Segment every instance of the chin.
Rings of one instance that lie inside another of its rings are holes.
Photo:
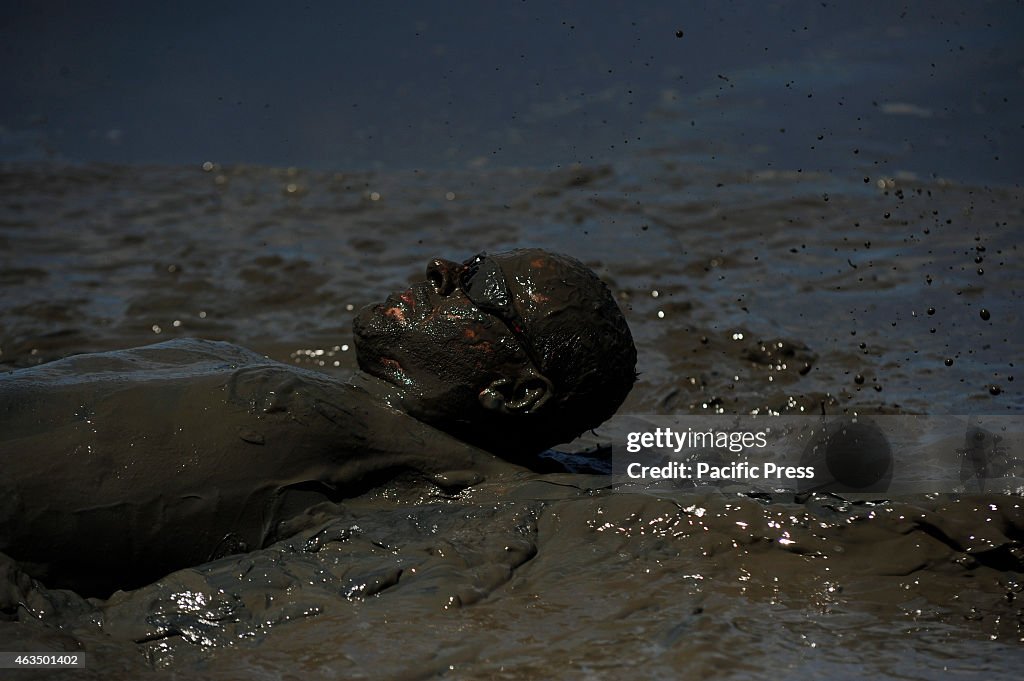
[[[358,330],[354,330],[354,347],[356,354],[356,360],[359,367],[363,372],[392,384],[405,387],[412,385],[412,381],[405,373],[398,361],[381,353],[376,350],[372,335],[361,334]]]
[[[380,308],[382,307],[382,303],[373,303],[363,307],[358,311],[353,319],[353,333],[357,341],[361,336],[366,336],[374,324],[381,316]]]
[[[354,317],[352,327],[354,345],[357,352],[357,357],[370,356],[377,353],[373,348],[384,348],[389,346],[393,343],[395,336],[394,331],[386,321],[381,313],[382,304],[373,304],[365,307]]]

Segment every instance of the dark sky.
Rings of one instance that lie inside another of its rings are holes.
[[[110,161],[136,163],[257,163],[324,168],[480,167],[490,165],[544,165],[613,160],[634,149],[679,149],[697,161],[780,167],[842,167],[873,162],[915,172],[1013,184],[1019,181],[1024,100],[1024,10],[1020,3],[908,2],[706,2],[460,2],[306,3],[260,2],[6,2],[0,10],[0,160]]]

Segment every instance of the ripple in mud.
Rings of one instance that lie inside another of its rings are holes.
[[[370,678],[370,669],[392,674],[419,667],[441,671],[440,660],[470,674],[498,674],[502,660],[548,658],[552,647],[577,670],[613,669],[616,654],[666,674],[685,659],[710,664],[703,650],[717,634],[749,660],[754,677],[784,662],[788,649],[843,639],[843,656],[828,655],[828,665],[859,654],[860,669],[888,672],[868,651],[903,649],[893,644],[905,632],[923,633],[924,646],[975,647],[991,660],[1005,658],[1024,634],[1020,573],[1024,568],[1024,500],[1017,497],[918,498],[904,501],[854,502],[830,495],[759,499],[713,494],[664,499],[599,489],[604,477],[562,474],[484,484],[456,496],[433,499],[380,491],[342,506],[324,505],[309,514],[315,526],[270,548],[177,572],[149,587],[88,602],[20,580],[22,606],[9,614],[40,632],[69,631],[102,661],[108,656],[135,658],[138,667],[227,669],[237,662],[237,649],[257,649],[272,669],[274,654],[317,649],[309,668]],[[379,646],[380,637],[412,636],[399,663],[388,646]],[[770,651],[757,644],[759,636],[775,641]]]
[[[233,340],[274,358],[341,374],[353,367],[350,326],[353,310],[399,288],[435,254],[460,259],[479,251],[540,244],[579,256],[611,282],[639,345],[641,378],[623,411],[636,413],[1019,412],[1024,406],[1010,359],[1023,355],[1018,252],[1021,192],[924,180],[773,171],[732,172],[685,165],[667,152],[618,166],[424,173],[327,173],[241,166],[209,168],[23,167],[0,172],[0,188],[14,198],[0,224],[0,362],[9,369],[82,352],[115,349],[186,335]],[[597,450],[558,458],[550,465],[578,471],[490,481],[452,496],[389,486],[310,516],[311,526],[274,546],[178,572],[141,589],[94,601],[37,584],[7,561],[0,562],[0,640],[8,650],[87,649],[86,678],[133,679],[156,666],[175,674],[234,679],[241,664],[253,678],[421,678],[444,674],[483,678],[620,678],[625,660],[650,678],[777,678],[783,676],[932,678],[953,671],[1015,680],[1022,636],[1022,498],[996,495],[855,501],[822,494],[757,499],[714,495],[667,499],[613,492]]]

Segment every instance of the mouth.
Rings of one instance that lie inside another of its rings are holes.
[[[394,385],[405,386],[413,385],[413,383],[398,360],[394,358],[385,356],[376,356],[362,350],[361,346],[357,345],[357,361],[360,368],[369,375],[374,376]]]
[[[396,359],[385,357],[381,357],[378,362],[379,371],[375,373],[378,377],[397,385],[412,385],[412,381],[406,374],[400,363]]]
[[[400,326],[407,326],[422,320],[428,314],[428,304],[429,300],[426,291],[421,287],[410,287],[403,292],[390,294],[384,303],[380,305],[380,314],[395,321]]]

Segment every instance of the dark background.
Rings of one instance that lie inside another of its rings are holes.
[[[178,164],[247,163],[327,169],[473,168],[614,161],[632,150],[669,149],[696,163],[859,172],[875,169],[1015,185],[1021,173],[1024,8],[1017,2],[695,2],[309,3],[293,8],[286,3],[257,1],[244,3],[6,2],[0,10],[0,160]]]

